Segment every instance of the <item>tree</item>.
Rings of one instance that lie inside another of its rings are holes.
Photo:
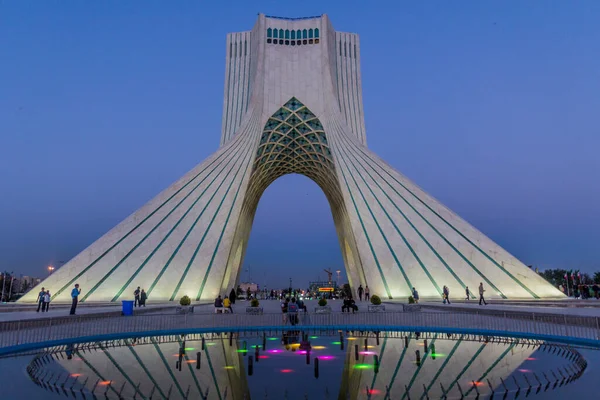
[[[564,269],[547,269],[538,273],[551,284],[556,287],[562,286],[566,286],[565,276],[568,272]]]
[[[595,282],[593,283],[600,284],[600,272],[596,272],[594,273],[593,282]]]

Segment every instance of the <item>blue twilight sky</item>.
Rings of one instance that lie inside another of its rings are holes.
[[[560,267],[599,270],[600,180],[600,1],[369,1],[43,1],[0,1],[0,269],[42,276],[46,266],[68,260],[218,148],[221,126],[226,32],[252,29],[257,12],[281,16],[307,16],[329,13],[336,30],[360,33],[368,145],[386,160],[523,261],[541,267]],[[325,278],[322,268],[344,269],[327,201],[316,185],[303,176],[290,175],[269,186],[258,208],[245,263],[256,282],[285,286],[290,275],[302,286],[311,278]]]

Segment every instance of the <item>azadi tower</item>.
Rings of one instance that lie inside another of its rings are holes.
[[[71,287],[78,282],[83,290],[79,301],[115,301],[132,298],[135,287],[145,288],[151,300],[175,300],[186,294],[193,299],[212,299],[231,290],[238,281],[257,205],[265,189],[279,177],[292,173],[303,174],[320,186],[329,201],[349,281],[354,290],[360,283],[384,298],[406,299],[414,286],[422,297],[440,297],[443,285],[448,285],[453,296],[463,296],[467,285],[475,294],[481,281],[489,298],[530,299],[563,296],[560,292],[506,251],[390,166],[367,148],[362,95],[359,36],[355,34],[336,32],[327,16],[289,19],[260,15],[252,30],[228,34],[221,146],[217,151],[46,279],[41,285],[50,289],[54,300],[69,301]],[[21,301],[34,302],[38,288],[34,288]]]

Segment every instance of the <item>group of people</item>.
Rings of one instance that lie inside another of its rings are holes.
[[[222,310],[227,310],[228,312],[233,313],[233,311],[232,304],[235,303],[235,296],[231,296],[231,300],[226,294],[223,298],[220,294],[215,300],[214,302],[215,312],[218,313],[224,311]]]
[[[140,287],[136,287],[138,288],[134,291],[134,307],[144,307],[146,306],[147,294],[144,289],[140,289]]]
[[[566,286],[560,285],[559,288],[564,294],[568,296],[572,293],[573,297],[576,299],[586,299],[593,298],[600,299],[600,286],[597,284],[590,285],[584,284],[576,285],[574,284],[572,288],[567,288]]]
[[[299,321],[298,314],[299,310],[303,310],[306,314],[307,308],[302,299],[295,300],[297,299],[293,296],[291,299],[287,298],[281,302],[281,308],[283,316],[283,322],[286,323],[289,321],[292,326],[296,325]]]
[[[442,294],[443,304],[451,304],[449,296],[450,292],[449,288],[445,284],[442,290]],[[481,282],[478,289],[479,293],[479,305],[487,305],[484,295],[485,290],[482,282]],[[417,290],[413,286],[412,291],[412,296],[417,305],[419,301],[419,294]],[[469,301],[472,294],[466,285],[465,290],[466,297],[465,300]]]
[[[38,294],[37,303],[38,303],[37,312],[48,312],[51,298],[50,290],[46,290],[43,286]],[[140,289],[138,286],[134,293],[134,306],[138,307],[146,306],[147,294],[144,289]],[[79,295],[81,294],[81,290],[79,284],[75,284],[71,292],[72,303],[71,304],[70,315],[75,315],[78,302]]]
[[[364,289],[360,284],[357,290],[359,298],[359,301],[362,301],[364,295],[366,301],[369,301],[370,299],[370,290],[367,284]]]
[[[51,297],[50,290],[46,290],[43,286],[38,294],[38,298],[37,301],[38,303],[37,312],[46,312],[50,309],[49,308]]]
[[[354,314],[357,310],[358,312],[358,307],[352,297],[346,296],[343,301],[342,308],[342,312],[346,312],[346,311],[350,312],[351,309]]]
[[[37,312],[48,312],[52,296],[49,289],[48,290],[42,287],[40,292],[38,293],[37,302],[38,303]],[[72,302],[70,311],[70,315],[75,315],[76,308],[78,303],[78,297],[82,290],[79,288],[79,284],[75,284],[75,285],[71,292]]]

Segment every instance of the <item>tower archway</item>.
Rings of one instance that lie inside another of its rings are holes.
[[[326,133],[320,120],[301,102],[294,96],[275,112],[266,122],[255,154],[247,192],[244,200],[233,243],[227,264],[227,269],[221,287],[222,292],[236,285],[239,279],[250,233],[260,199],[265,191],[274,181],[287,174],[298,174],[306,176],[320,187],[328,201],[332,214],[349,282],[352,288],[356,282],[364,281],[364,274],[349,221],[342,193],[336,173],[336,166]]]

